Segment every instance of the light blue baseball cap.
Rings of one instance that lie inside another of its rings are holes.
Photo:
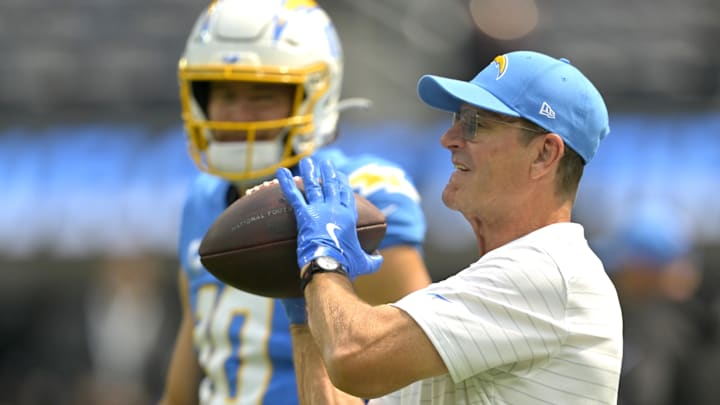
[[[609,132],[608,112],[602,96],[592,83],[565,58],[557,59],[534,51],[517,51],[498,56],[469,82],[426,74],[418,81],[418,94],[421,101],[434,108],[457,113],[463,103],[502,114],[526,119],[558,135],[588,163],[595,154],[600,142]]]

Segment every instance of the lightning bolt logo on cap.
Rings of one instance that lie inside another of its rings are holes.
[[[508,64],[508,60],[506,56],[504,55],[499,55],[494,58],[493,63],[497,64],[498,70],[498,74],[497,72],[496,80],[499,80],[505,73],[507,69]]]

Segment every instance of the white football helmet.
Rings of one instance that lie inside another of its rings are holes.
[[[198,18],[188,39],[184,53],[179,63],[180,101],[191,156],[201,170],[238,182],[245,182],[273,176],[278,167],[295,165],[298,161],[334,139],[339,112],[338,106],[343,69],[341,45],[331,20],[314,0],[219,0],[212,3]],[[236,122],[209,121],[206,116],[208,92],[208,82],[222,80],[292,84],[297,85],[291,114],[288,118],[268,121]],[[213,142],[212,130],[242,130],[248,135],[245,142]],[[283,132],[275,145],[254,141],[256,131],[282,128]]]

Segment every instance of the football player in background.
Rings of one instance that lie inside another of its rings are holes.
[[[327,14],[313,0],[223,0],[214,2],[201,13],[190,34],[179,67],[182,114],[193,159],[202,172],[194,180],[183,208],[179,246],[180,271],[179,280],[183,316],[169,368],[162,404],[298,404],[288,319],[280,301],[246,293],[223,284],[203,268],[197,250],[210,223],[249,188],[273,178],[278,167],[295,167],[301,158],[312,155],[321,160],[329,159],[348,177],[355,190],[387,214],[387,234],[379,249],[384,257],[383,267],[377,274],[356,280],[355,287],[361,297],[371,304],[390,303],[431,282],[420,253],[426,229],[417,191],[403,169],[393,163],[368,155],[350,158],[337,149],[324,148],[336,138],[336,126],[343,102],[339,101],[343,68],[341,43]]]

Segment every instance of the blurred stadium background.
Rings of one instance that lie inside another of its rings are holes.
[[[0,404],[144,404],[158,399],[179,315],[175,286],[176,266],[174,258],[179,212],[185,190],[195,169],[187,155],[179,115],[175,67],[189,29],[206,2],[186,0],[3,0],[0,7],[0,186],[3,208],[0,212]],[[405,163],[421,191],[429,225],[427,259],[434,278],[441,279],[474,259],[474,240],[462,218],[444,208],[438,196],[452,168],[438,141],[449,117],[421,106],[414,89],[420,74],[432,73],[468,79],[497,54],[516,49],[532,49],[568,59],[583,70],[604,93],[611,113],[611,133],[586,171],[577,206],[576,219],[585,224],[590,238],[605,236],[630,219],[625,215],[650,202],[667,203],[687,227],[689,240],[702,267],[703,281],[696,297],[701,308],[703,346],[714,351],[718,342],[720,245],[720,2],[713,0],[606,0],[395,0],[319,1],[334,20],[345,49],[344,97],[367,97],[375,103],[371,110],[349,112],[343,121],[339,143],[352,151],[377,153]]]

